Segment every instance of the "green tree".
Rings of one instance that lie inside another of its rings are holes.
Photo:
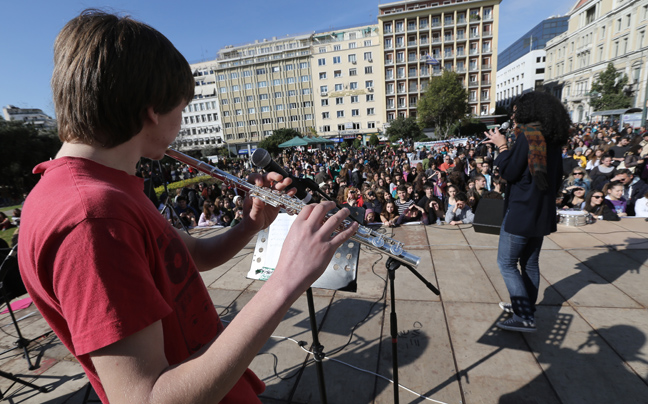
[[[283,143],[292,139],[297,136],[298,137],[304,137],[301,133],[294,129],[288,128],[284,128],[273,131],[273,134],[267,137],[261,141],[257,146],[266,150],[272,154],[276,154],[280,152],[279,144]]]
[[[432,78],[426,91],[417,104],[418,116],[418,123],[421,128],[425,128],[434,127],[438,138],[447,138],[451,133],[452,126],[459,120],[463,119],[468,113],[469,109],[467,93],[466,89],[462,86],[459,75],[454,72],[444,70],[443,74]]]
[[[465,118],[457,122],[453,125],[451,133],[455,136],[462,136],[460,137],[472,136],[476,134],[482,134],[488,130],[487,125],[482,122],[478,118],[472,117],[465,117]]]
[[[21,199],[22,195],[29,192],[39,180],[40,175],[32,174],[32,169],[39,163],[54,158],[61,145],[56,130],[39,133],[33,125],[26,125],[21,122],[14,122],[0,121],[0,162],[0,188],[4,188],[13,198]]]
[[[409,117],[405,118],[400,116],[399,117],[391,121],[389,126],[386,130],[386,134],[391,142],[394,142],[400,139],[406,140],[407,139],[414,139],[419,138],[422,133],[422,129],[417,123],[415,117]]]
[[[378,136],[376,134],[372,134],[369,139],[369,141],[368,141],[371,146],[378,146],[380,141],[379,140]]]
[[[590,95],[590,104],[596,111],[609,110],[628,108],[632,106],[632,97],[624,92],[624,88],[628,82],[628,75],[617,71],[613,63],[609,63],[604,71],[600,73],[599,77],[592,85]]]

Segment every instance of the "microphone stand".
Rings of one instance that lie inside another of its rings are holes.
[[[406,267],[434,293],[438,295],[440,294],[439,290],[422,276],[419,272],[414,269],[411,265],[400,262],[390,257],[385,264],[388,271],[388,275],[390,288],[390,301],[391,305],[390,320],[390,325],[392,348],[392,368],[394,385],[394,403],[399,404],[399,395],[398,391],[399,387],[398,376],[398,354],[397,347],[398,337],[397,316],[395,306],[395,272],[402,264]]]

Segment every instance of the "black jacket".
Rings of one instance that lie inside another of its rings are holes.
[[[537,187],[528,167],[528,159],[529,145],[525,136],[518,136],[516,142],[512,148],[499,154],[493,165],[499,167],[501,177],[507,180],[505,204],[505,213],[508,217],[505,224],[505,230],[509,233],[526,237],[534,237],[547,235],[557,230],[556,221],[556,198],[561,184],[562,174],[562,168],[561,147],[547,147],[547,177],[548,187],[547,191],[542,191]]]

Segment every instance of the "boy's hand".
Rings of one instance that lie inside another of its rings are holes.
[[[257,198],[245,197],[243,205],[243,219],[241,223],[247,231],[254,233],[266,228],[274,221],[281,208],[269,205]],[[271,172],[264,175],[256,174],[252,174],[247,178],[247,182],[256,186],[284,191],[288,188],[292,181],[290,178],[285,178],[277,173]],[[291,188],[287,195],[293,196],[296,192],[296,188]]]

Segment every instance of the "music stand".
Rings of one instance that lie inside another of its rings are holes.
[[[15,297],[14,293],[8,294],[5,287],[5,279],[11,268],[11,265],[6,265],[10,258],[14,259],[13,255],[17,247],[17,243],[4,258],[0,266],[0,290],[1,296],[6,304],[19,339],[15,343],[16,347],[0,353],[1,355],[14,349],[23,349],[26,360],[29,366],[29,371],[39,368],[33,365],[29,356],[28,346],[34,341],[47,336],[53,332],[50,331],[33,339],[28,340],[23,337],[18,326],[18,324],[10,304],[10,300]],[[38,386],[23,380],[12,374],[0,370],[0,376],[26,386],[34,389],[40,392],[47,393],[49,390],[45,387]],[[13,384],[5,391],[0,391],[0,399],[4,399],[4,395],[13,385]]]

